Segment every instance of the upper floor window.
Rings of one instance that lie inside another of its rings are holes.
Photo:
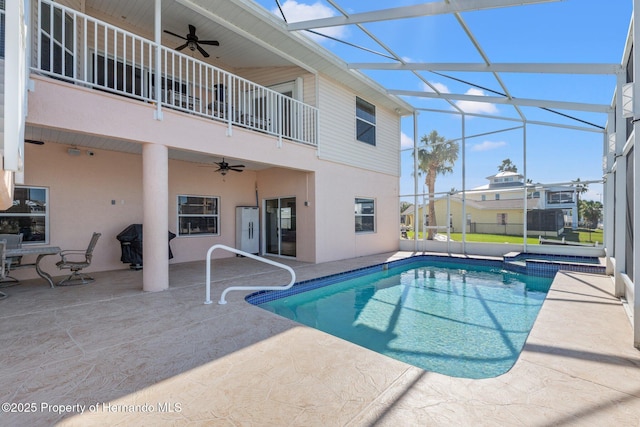
[[[13,204],[9,209],[0,211],[0,234],[23,234],[23,243],[48,243],[49,222],[48,211],[48,189],[43,187],[15,186]]]
[[[177,195],[178,219],[178,236],[203,235],[219,235],[219,198],[210,196]]]
[[[547,203],[551,204],[572,203],[574,199],[574,195],[573,191],[560,191],[558,192],[551,192],[547,193]]]
[[[530,199],[539,199],[540,197],[540,192],[538,191],[536,191],[532,193],[528,193],[527,197]]]
[[[355,198],[355,229],[356,233],[365,232],[375,232],[375,203],[374,199],[364,198]]]
[[[500,200],[500,195],[501,194],[497,193],[495,195],[495,200]]]
[[[376,144],[376,115],[375,106],[364,100],[356,96],[356,140],[375,146]]]

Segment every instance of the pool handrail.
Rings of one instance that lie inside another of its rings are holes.
[[[294,270],[288,266],[262,257],[221,244],[217,244],[210,247],[207,253],[206,262],[206,295],[205,304],[212,304],[210,288],[211,278],[211,255],[215,249],[223,249],[230,252],[268,264],[287,270],[291,276],[291,280],[289,284],[285,286],[234,286],[228,287],[222,292],[220,300],[218,303],[222,305],[226,304],[225,296],[228,292],[236,290],[286,290],[291,288],[295,282],[296,278]]]

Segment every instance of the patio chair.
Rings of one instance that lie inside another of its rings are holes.
[[[81,272],[85,268],[89,267],[91,263],[93,251],[101,234],[101,233],[94,232],[86,250],[64,250],[60,252],[61,260],[56,263],[56,266],[61,269],[68,269],[72,272],[68,277],[60,281],[56,286],[82,285],[90,283],[95,279]]]
[[[12,283],[16,284],[19,283],[19,280],[9,275],[12,267],[16,267],[20,265],[22,260],[22,256],[15,256],[13,257],[5,257],[4,269],[5,273],[4,277],[0,278],[0,285],[4,285],[8,283]],[[0,234],[0,240],[4,240],[6,242],[5,249],[19,249],[22,247],[23,233],[17,234]]]

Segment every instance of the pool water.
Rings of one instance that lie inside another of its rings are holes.
[[[474,378],[491,378],[507,372],[517,360],[552,282],[551,278],[534,277],[490,267],[465,265],[441,264],[423,261],[392,268],[260,304],[262,308],[420,368],[455,377]]]

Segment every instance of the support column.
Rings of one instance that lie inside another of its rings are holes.
[[[158,144],[144,144],[142,153],[143,165],[143,290],[152,292],[165,290],[169,288],[168,235],[168,150],[166,146]]]
[[[621,274],[625,272],[626,258],[625,248],[626,206],[626,163],[622,155],[626,140],[626,121],[622,116],[623,107],[622,100],[622,87],[625,82],[626,76],[618,73],[616,95],[616,125],[615,166],[615,171],[611,178],[615,180],[614,190],[615,210],[613,215],[615,224],[614,237],[613,255],[615,259],[614,280],[615,286],[615,296],[620,297],[625,296],[626,291],[624,280]]]

